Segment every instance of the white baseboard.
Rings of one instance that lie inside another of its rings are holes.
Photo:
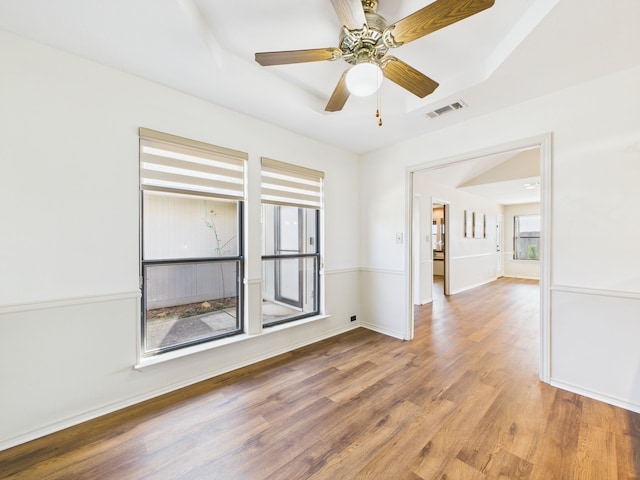
[[[413,305],[423,306],[422,305],[433,303],[433,298],[425,298],[427,299],[423,299],[419,300],[419,303]]]
[[[508,275],[506,274],[502,277],[509,278],[523,279],[532,280],[540,280],[540,277],[534,276],[513,275]]]
[[[368,329],[372,331],[396,338],[402,340],[406,340],[404,333],[400,333],[395,331],[384,328],[379,327],[379,326],[364,322],[361,322],[360,325],[362,327]]]
[[[573,385],[551,379],[549,384],[555,387],[590,398],[618,407],[622,408],[635,413],[640,413],[640,405],[631,403],[611,396]]]
[[[497,277],[492,277],[480,282],[470,285],[466,286],[463,288],[451,291],[450,294],[455,294],[459,293],[476,288],[480,286],[482,286],[497,280]]]

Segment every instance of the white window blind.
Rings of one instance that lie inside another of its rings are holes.
[[[305,208],[322,208],[322,181],[324,177],[323,172],[281,162],[262,157],[261,162],[261,199],[263,203],[295,206]]]
[[[244,199],[244,176],[245,163],[248,157],[246,153],[224,148],[140,127],[139,131],[140,143],[140,184],[142,189],[178,193],[184,193],[221,198]]]

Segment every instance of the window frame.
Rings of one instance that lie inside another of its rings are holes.
[[[305,218],[305,222],[297,222],[306,224],[307,216],[303,211],[312,211],[314,215],[315,243],[313,252],[286,254],[266,254],[261,256],[261,262],[263,266],[263,296],[265,283],[265,262],[293,259],[299,259],[299,278],[304,276],[305,269],[300,267],[307,259],[312,258],[314,267],[313,275],[314,307],[312,311],[306,312],[302,311],[299,315],[293,315],[265,322],[263,314],[261,320],[263,329],[288,323],[322,314],[322,242],[323,192],[324,172],[263,157],[261,157],[261,207],[264,219],[266,205],[274,206],[274,217],[278,216],[277,209],[283,206],[298,208],[298,216]],[[277,224],[274,218],[273,223],[273,230],[274,240],[277,233]],[[263,237],[262,241],[266,243],[267,239]],[[277,266],[274,262],[274,273]]]
[[[531,213],[533,214],[528,214],[514,215],[513,220],[513,261],[535,262],[540,260],[540,247],[541,235],[539,230],[537,236],[523,237],[520,234],[519,222],[519,218],[524,217],[537,217],[541,227],[541,214]],[[533,238],[537,239],[537,258],[521,258],[519,255],[518,241],[523,238]]]
[[[313,258],[315,267],[313,274],[314,303],[316,307],[310,312],[301,312],[301,314],[269,322],[262,321],[262,327],[267,328],[318,315],[321,313],[320,298],[321,300],[321,284],[320,280],[321,250],[320,227],[320,209],[305,207],[297,207],[300,215],[300,209],[305,208],[314,212],[315,237],[315,251],[311,253],[283,254],[276,254],[262,255],[261,260],[264,265],[264,261],[275,261],[289,259],[298,259],[300,265],[306,259]],[[303,277],[304,270],[299,269],[299,279]],[[275,208],[280,208],[281,205],[274,204]],[[274,263],[274,269],[276,268]]]
[[[194,346],[203,344],[245,333],[245,321],[244,314],[245,294],[244,279],[245,273],[244,204],[246,176],[246,161],[249,156],[245,153],[143,128],[139,128],[140,146],[139,153],[140,171],[139,194],[139,285],[141,290],[140,313],[140,321],[139,356],[146,359]],[[156,266],[210,264],[231,263],[236,263],[236,327],[232,330],[153,349],[147,349],[147,268]],[[150,193],[157,192],[169,195],[180,195],[189,198],[207,198],[214,201],[232,201],[236,203],[237,243],[236,255],[177,258],[162,258],[144,259],[145,191]],[[242,169],[240,191],[218,194],[214,191],[204,193],[197,191],[143,185],[143,146],[145,141],[154,142],[162,142],[173,147],[197,149],[207,154],[230,158],[237,163],[241,159]]]

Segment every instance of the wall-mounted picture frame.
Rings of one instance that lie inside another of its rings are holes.
[[[473,212],[473,238],[485,238],[486,234],[485,229],[485,215],[477,212]]]
[[[464,213],[464,238],[472,238],[473,236],[473,215],[471,211],[465,210]]]

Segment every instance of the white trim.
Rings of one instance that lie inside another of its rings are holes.
[[[551,134],[550,133],[528,138],[492,147],[488,147],[474,152],[469,152],[449,157],[444,158],[438,161],[422,163],[408,167],[408,170],[413,173],[444,168],[467,161],[492,156],[498,154],[514,151],[522,151],[534,148],[539,148],[545,140]]]
[[[397,270],[393,270],[374,268],[361,268],[360,270],[361,272],[374,273],[385,274],[389,275],[404,276],[406,275],[406,271]]]
[[[263,328],[262,333],[264,335],[280,331],[285,330],[317,321],[332,317],[331,315],[325,314],[320,314],[315,316],[280,324],[269,327]]]
[[[421,163],[407,168],[406,183],[406,206],[411,211],[406,212],[405,219],[409,245],[405,253],[405,264],[408,274],[408,314],[410,325],[407,330],[413,332],[413,307],[411,298],[413,270],[412,261],[412,253],[413,231],[412,227],[413,191],[413,177],[415,172],[434,170],[462,163],[466,161],[511,151],[535,148],[540,148],[541,209],[542,223],[540,270],[540,334],[539,377],[541,381],[549,383],[550,375],[550,316],[551,242],[552,160],[552,132],[522,139],[496,146],[489,147],[473,152],[469,152],[431,162]]]
[[[405,176],[406,193],[405,200],[405,230],[407,233],[407,239],[404,262],[405,271],[403,273],[405,276],[405,318],[404,324],[405,332],[403,339],[408,340],[412,340],[415,334],[414,309],[414,277],[415,274],[413,266],[414,252],[417,250],[414,245],[414,199],[415,195],[414,188],[414,173],[410,167],[407,166]],[[445,260],[445,271],[448,264]],[[445,277],[448,281],[448,272],[446,272],[447,276]],[[432,216],[432,210],[431,208],[430,220]],[[446,235],[445,240],[449,240]]]
[[[549,384],[557,388],[581,395],[590,398],[637,413],[640,413],[640,405],[630,403],[615,397],[610,396],[605,394],[587,389],[571,384],[551,379],[550,379]]]
[[[404,334],[391,330],[375,325],[365,322],[360,322],[359,326],[375,332],[401,340],[409,340],[402,335]]]
[[[502,277],[507,278],[525,279],[528,280],[535,280],[539,281],[540,279],[541,278],[532,276],[516,275],[508,275],[504,274],[506,275],[502,275]]]
[[[134,291],[110,294],[74,297],[65,298],[53,300],[47,300],[28,302],[17,304],[12,304],[0,306],[0,315],[23,312],[64,307],[69,306],[84,305],[116,301],[127,299],[137,299],[141,298],[141,291]]]
[[[327,269],[323,271],[323,272],[325,276],[330,275],[344,274],[355,273],[360,273],[361,269],[357,268],[343,268],[341,269]]]
[[[133,369],[137,371],[142,371],[147,368],[156,365],[162,364],[173,360],[190,356],[198,353],[213,350],[228,345],[241,342],[255,337],[261,334],[252,335],[244,333],[217,339],[213,339],[207,342],[192,346],[166,352],[151,356],[140,358],[137,363],[133,365]]]
[[[539,366],[539,377],[541,381],[549,383],[551,373],[551,350],[550,346],[551,340],[551,302],[550,298],[551,274],[551,262],[552,206],[552,146],[553,138],[551,132],[537,138],[540,149],[540,178],[541,184],[540,203],[541,225],[541,236],[540,241],[541,245],[539,273],[540,291],[540,329],[539,333],[540,343]]]
[[[186,357],[203,352],[217,349],[228,345],[242,342],[274,332],[293,328],[330,317],[330,315],[321,315],[323,314],[289,322],[262,329],[260,333],[254,334],[240,334],[209,341],[204,343],[167,352],[156,355],[141,358],[133,367],[136,371],[141,371],[148,367],[161,364],[177,359]]]
[[[640,292],[616,291],[618,290],[600,289],[589,288],[561,285],[552,285],[551,290],[555,292],[570,293],[578,294],[599,296],[630,299],[635,300],[640,300]]]
[[[470,285],[468,285],[460,289],[452,291],[451,294],[456,294],[482,286],[493,282],[497,280],[497,277],[492,277],[480,282]]]

